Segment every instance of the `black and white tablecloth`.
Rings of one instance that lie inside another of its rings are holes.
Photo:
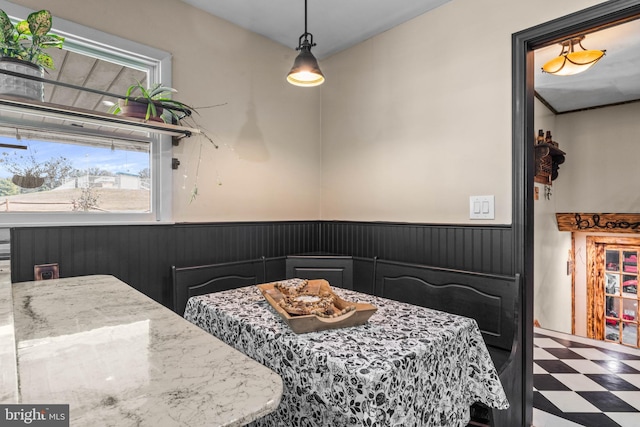
[[[334,287],[334,292],[347,301],[367,302],[379,308],[365,325],[296,335],[267,302],[256,287],[252,286],[189,298],[183,317],[278,373],[283,378],[284,392],[281,403],[275,412],[251,424],[255,426],[460,426],[465,427],[469,420],[469,408],[475,401],[500,409],[508,408],[509,404],[476,322],[472,319]]]

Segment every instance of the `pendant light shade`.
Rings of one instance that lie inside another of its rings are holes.
[[[591,67],[605,55],[606,50],[586,50],[581,43],[585,36],[581,36],[562,42],[562,50],[559,56],[549,61],[543,65],[542,70],[547,73],[561,76],[574,75],[585,71]],[[583,50],[574,50],[575,45],[577,45]]]
[[[305,32],[299,38],[299,43],[296,49],[300,51],[294,62],[293,66],[287,76],[287,81],[295,86],[310,87],[317,86],[323,83],[325,79],[319,67],[317,60],[311,52],[311,48],[316,45],[313,41],[313,35],[307,32],[307,1],[305,0]]]
[[[314,56],[310,50],[311,44],[306,40],[301,43],[299,50],[301,51],[294,61],[293,66],[287,77],[287,81],[293,85],[310,87],[319,85],[323,83],[325,79]]]

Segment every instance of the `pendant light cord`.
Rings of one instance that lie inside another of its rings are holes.
[[[313,35],[307,31],[307,0],[305,0],[304,19],[304,32],[299,38],[299,44],[296,50],[301,50],[304,48],[310,49],[312,47],[316,45],[313,41]]]

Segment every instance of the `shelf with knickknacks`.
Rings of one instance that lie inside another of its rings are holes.
[[[534,147],[535,155],[535,172],[534,181],[548,186],[552,186],[552,181],[558,177],[558,173],[559,165],[564,163],[566,153],[559,149],[557,142],[553,141],[550,130],[545,132],[541,128],[536,138]]]

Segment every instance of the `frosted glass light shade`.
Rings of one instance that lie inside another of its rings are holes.
[[[559,56],[546,63],[542,68],[544,72],[556,75],[574,75],[585,71],[589,69],[605,55],[605,51],[597,50],[589,50],[585,51],[574,52],[564,55]]]
[[[601,59],[605,54],[606,50],[585,50],[581,43],[585,36],[581,36],[570,40],[564,41],[562,51],[559,56],[549,61],[543,65],[542,70],[547,73],[561,76],[574,75],[586,71]],[[574,47],[577,43],[582,50],[574,51]]]

